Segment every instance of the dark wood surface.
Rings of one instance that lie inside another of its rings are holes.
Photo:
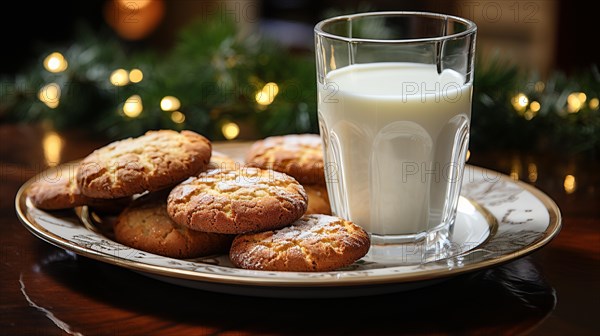
[[[287,335],[460,334],[599,335],[600,331],[600,166],[599,160],[555,153],[543,155],[504,151],[472,153],[469,163],[510,174],[534,185],[554,199],[562,211],[563,226],[559,235],[546,246],[530,255],[501,266],[459,276],[437,284],[412,291],[367,297],[335,299],[271,299],[220,294],[170,285],[119,267],[88,259],[55,247],[33,236],[19,221],[15,213],[14,200],[18,188],[37,173],[47,168],[43,147],[44,130],[40,127],[0,125],[0,323],[0,334],[5,335],[203,335],[208,334],[231,335]],[[107,141],[89,139],[84,132],[61,133],[64,143],[60,160],[64,162],[81,158]],[[575,178],[576,188],[564,187],[567,174]]]

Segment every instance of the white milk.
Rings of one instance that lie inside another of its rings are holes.
[[[445,70],[439,76],[434,65],[406,63],[373,63],[349,66],[330,72],[325,79],[326,84],[319,87],[319,114],[321,131],[323,135],[329,196],[335,214],[351,220],[375,235],[397,235],[418,234],[454,220],[462,176],[462,171],[468,138],[471,107],[472,86],[464,83],[464,77],[453,70]]]

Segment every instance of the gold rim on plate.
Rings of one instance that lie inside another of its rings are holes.
[[[372,285],[395,284],[439,279],[499,265],[529,254],[544,246],[549,242],[559,233],[561,225],[561,213],[556,203],[545,194],[534,187],[523,182],[513,180],[509,177],[491,170],[468,165],[470,168],[491,174],[498,174],[501,180],[513,184],[530,193],[544,205],[549,217],[549,223],[539,239],[518,250],[508,251],[494,258],[467,263],[459,267],[440,266],[434,269],[414,270],[407,272],[384,272],[387,274],[373,274],[377,269],[354,271],[345,271],[323,272],[327,276],[293,276],[296,272],[274,272],[241,270],[235,275],[206,272],[150,264],[124,258],[94,250],[77,244],[47,230],[30,216],[29,211],[33,206],[26,196],[26,192],[32,182],[41,177],[40,173],[22,185],[15,198],[15,206],[18,217],[27,229],[40,239],[59,247],[69,250],[86,257],[144,273],[172,278],[231,285],[257,286],[294,287],[366,286]],[[487,209],[476,202],[471,201],[479,212],[484,216],[490,225],[490,234],[480,246],[485,247],[489,242],[494,240],[499,225],[492,225],[497,219]],[[87,230],[94,234],[101,235],[101,233],[86,225]],[[386,270],[395,271],[395,267],[387,267]],[[223,266],[201,265],[209,267],[225,267]],[[268,273],[269,277],[260,275]]]

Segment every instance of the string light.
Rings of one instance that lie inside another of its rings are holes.
[[[583,106],[587,98],[588,97],[584,94],[586,93],[578,92],[572,92],[567,98],[567,111],[570,113],[577,113]]]
[[[45,160],[47,165],[51,167],[55,166],[59,164],[61,160],[61,153],[64,146],[64,142],[62,138],[55,132],[49,132],[44,135],[42,144],[44,153]]]
[[[49,83],[40,89],[38,93],[38,99],[44,103],[44,104],[50,108],[55,109],[59,104],[61,92],[60,86],[56,83]]]
[[[223,134],[226,139],[229,140],[235,139],[239,134],[240,128],[239,130],[239,126],[236,123],[232,122],[226,122],[221,128]]]
[[[530,182],[536,182],[538,177],[538,173],[537,166],[535,163],[529,163],[528,166],[528,178]]]
[[[540,103],[536,101],[532,101],[530,105],[530,107],[531,111],[536,112],[537,112],[541,109],[541,105]]]
[[[528,110],[524,112],[523,117],[528,121],[533,119],[537,114],[537,112],[535,112],[532,110]]]
[[[539,81],[535,83],[534,88],[536,92],[540,93],[544,91],[545,87],[545,83],[541,81]]]
[[[568,194],[572,194],[576,189],[576,180],[574,176],[572,175],[566,175],[563,183],[565,191]]]
[[[166,96],[164,97],[163,97],[160,103],[160,106],[163,111],[174,111],[178,110],[181,106],[180,100],[177,98],[173,96]]]
[[[524,94],[520,93],[518,94],[512,98],[511,102],[515,110],[519,112],[524,112],[529,102],[529,101],[528,97]]]
[[[67,69],[68,65],[67,61],[61,53],[57,52],[53,52],[46,57],[43,62],[44,68],[48,71],[54,73],[58,73],[63,71]]]
[[[590,109],[594,110],[598,110],[600,105],[600,102],[598,98],[593,98],[589,101],[589,105]]]
[[[135,118],[139,116],[142,112],[143,110],[143,106],[141,97],[138,95],[134,95],[130,97],[129,97],[123,105],[123,111],[125,115],[131,118]]]
[[[512,159],[510,176],[513,180],[519,180],[519,177],[522,167],[521,161],[517,158],[514,158]]]
[[[528,121],[532,119],[536,116],[538,112],[541,108],[541,104],[540,103],[536,101],[532,101],[529,106],[529,109],[524,112],[523,117]]]
[[[270,82],[269,82],[259,91],[257,92],[255,96],[256,102],[260,105],[266,106],[271,104],[274,100],[279,91],[278,85],[276,83]]]
[[[139,69],[132,69],[129,73],[129,81],[133,83],[138,83],[142,81],[143,77],[143,72]]]
[[[122,69],[118,69],[114,71],[113,71],[110,76],[110,82],[115,86],[123,86],[128,84],[129,82],[129,74],[126,70]]]
[[[182,113],[178,111],[176,111],[171,114],[171,120],[175,123],[180,124],[184,122],[185,120],[185,115]]]

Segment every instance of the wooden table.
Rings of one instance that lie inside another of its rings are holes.
[[[79,159],[107,141],[90,139],[81,132],[70,132],[57,141],[40,127],[0,125],[0,176],[2,183],[0,198],[0,335],[150,335],[259,334],[263,335],[408,334],[469,334],[600,335],[600,177],[600,161],[557,154],[538,155],[504,151],[472,153],[469,163],[509,174],[535,185],[556,201],[563,214],[563,229],[551,243],[530,255],[499,267],[459,276],[435,285],[407,292],[367,297],[335,299],[274,299],[227,295],[180,287],[157,281],[128,270],[78,256],[48,244],[33,236],[16,218],[14,200],[17,189],[35,174],[47,168],[47,160],[56,160],[57,151],[51,149],[62,143],[61,162]]]

